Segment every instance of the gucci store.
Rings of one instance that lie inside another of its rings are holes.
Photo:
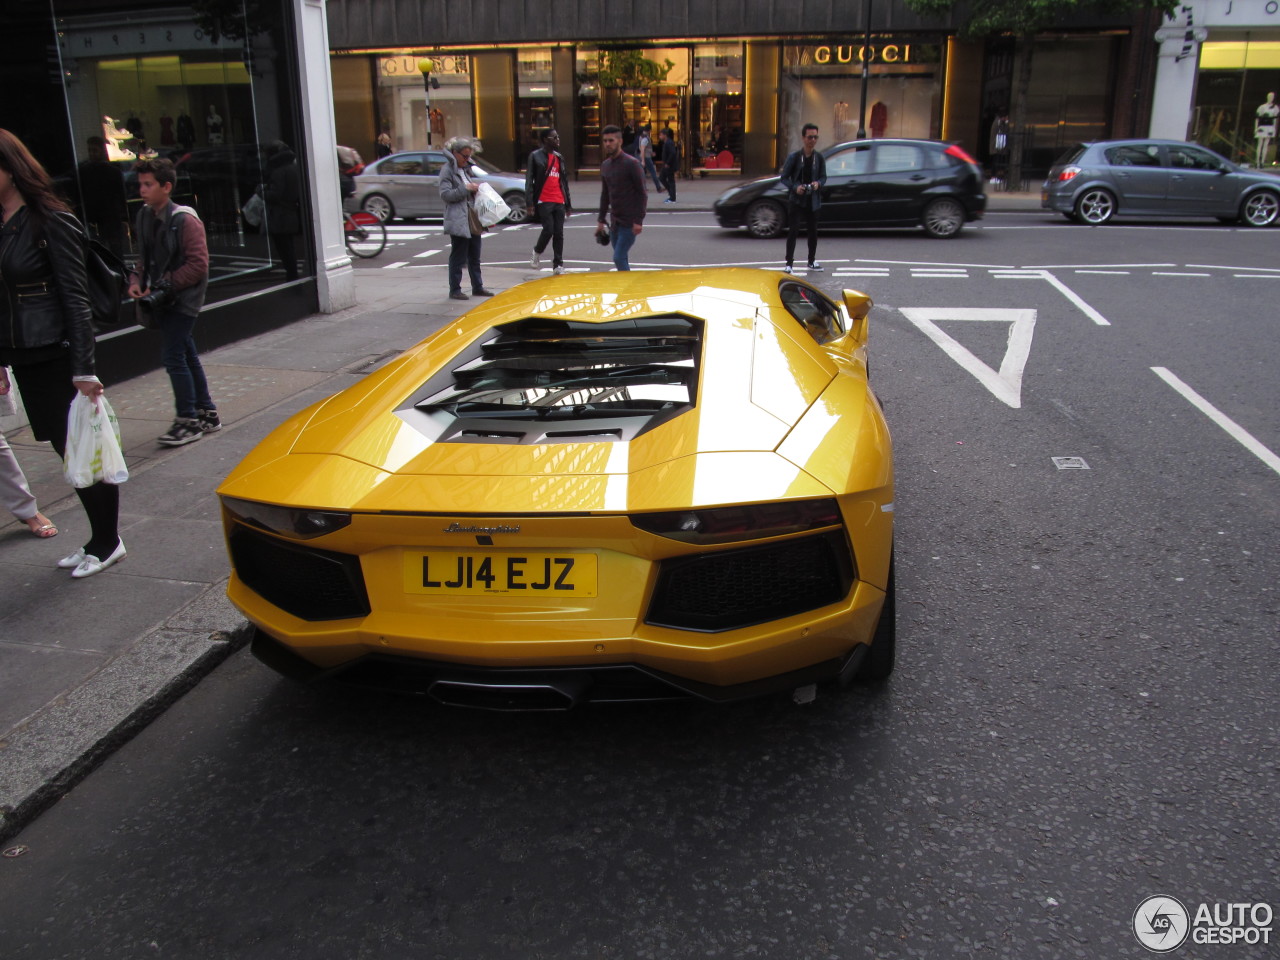
[[[314,177],[305,130],[300,18],[309,6],[295,0],[220,0],[192,6],[130,6],[99,0],[54,0],[48,4],[6,4],[0,20],[5,96],[0,104],[0,124],[26,141],[90,229],[129,260],[138,250],[131,226],[141,205],[132,168],[139,158],[172,158],[179,173],[173,199],[196,209],[207,229],[211,277],[199,341],[207,348],[313,313],[321,304],[313,195],[303,194],[303,235],[296,238],[297,263],[287,272],[277,243],[242,217],[240,209],[264,180],[265,145],[280,139],[296,151],[303,184]],[[138,328],[127,324],[99,336],[100,367],[115,380],[155,367],[159,352]],[[320,28],[316,46],[325,50],[323,11],[316,7],[312,26]],[[320,91],[328,114],[327,70]]]

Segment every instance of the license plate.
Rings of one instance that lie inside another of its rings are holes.
[[[597,555],[586,553],[431,551],[406,553],[404,561],[405,592],[425,594],[465,596],[562,597],[597,597]]]

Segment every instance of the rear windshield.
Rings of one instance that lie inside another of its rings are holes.
[[[1059,166],[1071,164],[1077,162],[1087,149],[1087,145],[1082,143],[1078,143],[1067,150],[1054,161],[1054,166]]]

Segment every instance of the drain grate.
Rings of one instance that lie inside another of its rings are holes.
[[[1083,457],[1067,456],[1065,457],[1053,457],[1051,458],[1057,469],[1062,470],[1086,470],[1091,469]]]

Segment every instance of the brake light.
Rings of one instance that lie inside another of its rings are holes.
[[[947,155],[956,158],[963,162],[974,166],[978,166],[977,162],[959,146],[954,144],[947,147],[944,152]]]
[[[630,515],[630,520],[637,528],[671,539],[700,544],[714,544],[780,536],[841,524],[842,519],[836,499],[823,499],[755,504],[728,507]]]
[[[1066,182],[1072,180],[1082,172],[1080,167],[1076,166],[1067,166],[1060,171],[1057,178],[1057,182]]]

